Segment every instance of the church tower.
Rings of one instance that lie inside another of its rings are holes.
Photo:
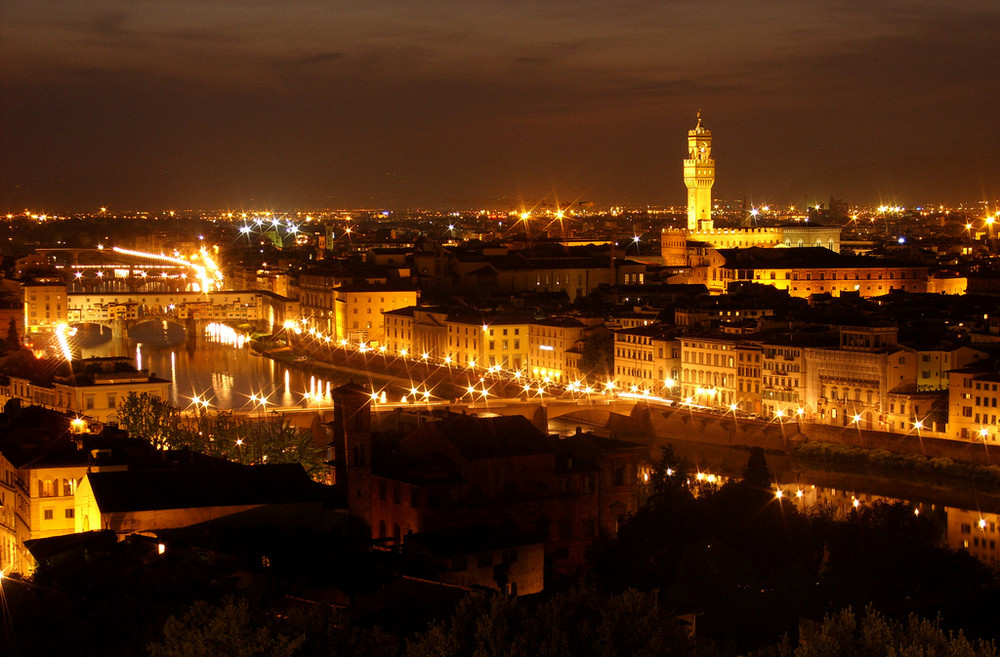
[[[715,162],[711,156],[712,132],[703,127],[700,109],[697,114],[697,123],[694,129],[688,131],[688,142],[689,156],[684,161],[684,181],[688,191],[688,219],[687,226],[689,231],[708,230],[713,229],[712,214],[712,195],[711,190],[715,180]]]
[[[346,493],[350,512],[363,520],[370,527],[372,519],[372,485],[371,393],[368,389],[352,383],[336,387],[332,392],[334,408],[333,433],[333,444],[335,455],[335,486]]]

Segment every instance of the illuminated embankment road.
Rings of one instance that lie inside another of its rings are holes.
[[[369,349],[363,351],[356,348],[326,345],[317,345],[307,349],[298,348],[294,351],[287,348],[264,350],[265,354],[290,366],[309,370],[320,376],[336,371],[340,378],[348,377],[360,385],[365,385],[384,403],[459,403],[488,402],[493,399],[520,399],[531,402],[545,402],[559,398],[574,399],[588,398],[603,399],[604,395],[593,391],[573,390],[572,386],[558,385],[549,382],[528,380],[522,373],[433,363],[430,359],[396,356]]]
[[[427,359],[392,356],[372,350],[363,350],[324,346],[318,349],[311,349],[306,357],[287,348],[265,350],[266,354],[289,367],[306,370],[320,378],[350,380],[372,390],[372,411],[387,411],[399,408],[414,410],[450,409],[455,412],[490,413],[501,415],[519,414],[535,420],[538,416],[538,409],[544,405],[547,419],[574,414],[574,422],[588,428],[605,427],[609,413],[629,415],[638,399],[594,392],[578,386],[561,386],[542,381],[526,381],[522,374],[434,364]],[[320,413],[324,418],[333,407],[329,389],[313,394],[305,394],[293,404],[275,404],[264,398],[251,399],[249,405],[235,412],[251,417],[255,414],[275,412],[292,417]],[[660,402],[667,408],[670,402]]]

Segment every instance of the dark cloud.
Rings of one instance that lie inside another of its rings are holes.
[[[679,163],[695,109],[701,108],[716,137],[719,195],[738,198],[749,193],[781,202],[834,195],[859,202],[876,202],[888,194],[902,202],[975,200],[984,194],[997,194],[999,134],[992,107],[1000,93],[994,35],[1000,30],[1000,6],[976,0],[945,8],[939,2],[774,2],[760,7],[739,0],[584,2],[456,2],[436,0],[392,6],[354,0],[339,2],[110,1],[12,0],[2,7],[2,110],[0,204],[86,208],[120,199],[132,205],[214,207],[263,199],[297,205],[435,204],[445,199],[557,194],[608,203],[684,203]]]
[[[341,52],[322,52],[320,53],[314,53],[298,57],[287,62],[286,64],[292,66],[307,66],[320,65],[345,58],[345,54]]]

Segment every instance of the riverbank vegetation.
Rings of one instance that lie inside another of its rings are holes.
[[[148,440],[158,449],[184,449],[249,465],[268,463],[299,463],[315,479],[322,479],[325,472],[325,449],[318,444],[311,432],[298,429],[280,415],[261,413],[255,416],[239,416],[228,410],[215,410],[200,404],[189,415],[182,415],[180,410],[163,400],[147,393],[133,393],[119,403],[117,411],[120,426],[131,436]]]
[[[953,487],[980,490],[986,488],[994,488],[1000,491],[1000,466],[967,463],[939,457],[935,458],[916,454],[907,454],[878,449],[873,450],[851,446],[817,441],[804,443],[794,448],[791,453],[797,459],[823,465],[828,468],[856,472],[880,471],[907,476],[922,482],[931,479],[938,481],[946,480]]]

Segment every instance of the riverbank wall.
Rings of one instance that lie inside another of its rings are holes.
[[[800,422],[769,422],[737,418],[730,415],[717,415],[678,408],[663,409],[639,401],[630,416],[609,419],[608,432],[616,437],[644,443],[653,448],[668,444],[675,440],[730,447],[760,447],[771,452],[791,452],[796,446],[810,442],[823,442],[865,449],[924,456],[930,458],[947,458],[956,461],[981,465],[1000,465],[1000,444],[993,449],[981,442],[967,442],[920,436],[915,433],[902,434]]]

